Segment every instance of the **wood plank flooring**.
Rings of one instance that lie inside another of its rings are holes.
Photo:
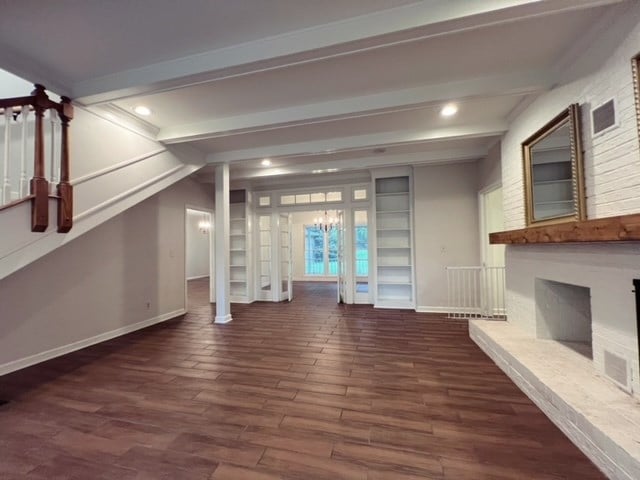
[[[296,284],[293,303],[233,305],[234,322],[226,325],[212,325],[206,280],[189,284],[190,313],[186,317],[140,331],[0,378],[0,398],[10,402],[0,407],[0,479],[209,479],[218,480],[329,479],[388,480],[435,479],[475,480],[574,479],[587,480],[605,478],[469,339],[466,323],[432,315],[334,304],[335,286],[320,283]]]

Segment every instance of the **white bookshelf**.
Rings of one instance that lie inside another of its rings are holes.
[[[229,245],[230,261],[230,301],[234,303],[249,303],[251,300],[250,283],[250,261],[249,257],[250,249],[250,234],[249,209],[248,195],[245,190],[231,191],[230,202],[230,241]]]
[[[412,238],[411,183],[408,175],[375,178],[375,198],[376,228],[375,233],[376,295],[375,306],[385,308],[414,308],[414,300]]]

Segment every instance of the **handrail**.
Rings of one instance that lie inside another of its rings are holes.
[[[69,124],[73,117],[73,107],[69,98],[62,96],[60,102],[52,101],[47,95],[44,86],[37,84],[29,96],[0,99],[0,114],[5,118],[4,133],[3,177],[0,186],[2,193],[0,200],[0,211],[28,200],[31,200],[31,231],[36,232],[44,232],[49,226],[48,198],[54,198],[58,201],[57,224],[57,232],[66,233],[71,229],[73,217],[73,188],[70,182]],[[18,180],[17,197],[12,190],[11,173],[18,167],[12,164],[12,121],[16,121],[21,116],[22,130],[20,150],[20,175]],[[26,193],[27,175],[28,120],[30,112],[34,112],[33,175],[28,181],[30,192]],[[49,153],[45,144],[45,115],[49,110],[51,124],[51,145]],[[45,152],[52,156],[51,177],[47,179]],[[53,132],[58,130],[58,123],[53,116],[59,120],[59,166],[56,156],[58,148],[54,143],[57,139]],[[54,196],[50,190],[57,181]]]

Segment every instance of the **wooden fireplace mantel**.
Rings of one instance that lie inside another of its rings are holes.
[[[489,236],[491,244],[526,244],[559,243],[613,242],[622,241],[640,241],[640,214],[627,215],[590,220],[569,222],[542,226],[536,226],[522,229],[491,233]]]

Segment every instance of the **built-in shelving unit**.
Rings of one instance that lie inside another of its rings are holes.
[[[375,198],[376,228],[375,232],[376,296],[375,305],[379,307],[394,308],[414,308],[414,298],[412,238],[412,216],[411,207],[412,201],[409,175],[382,177],[375,178]]]
[[[249,253],[250,255],[250,241],[249,202],[248,193],[244,190],[235,190],[230,192],[230,246],[229,250],[230,256],[230,301],[236,303],[247,303],[251,301],[250,281],[251,277],[249,268],[250,264]]]

